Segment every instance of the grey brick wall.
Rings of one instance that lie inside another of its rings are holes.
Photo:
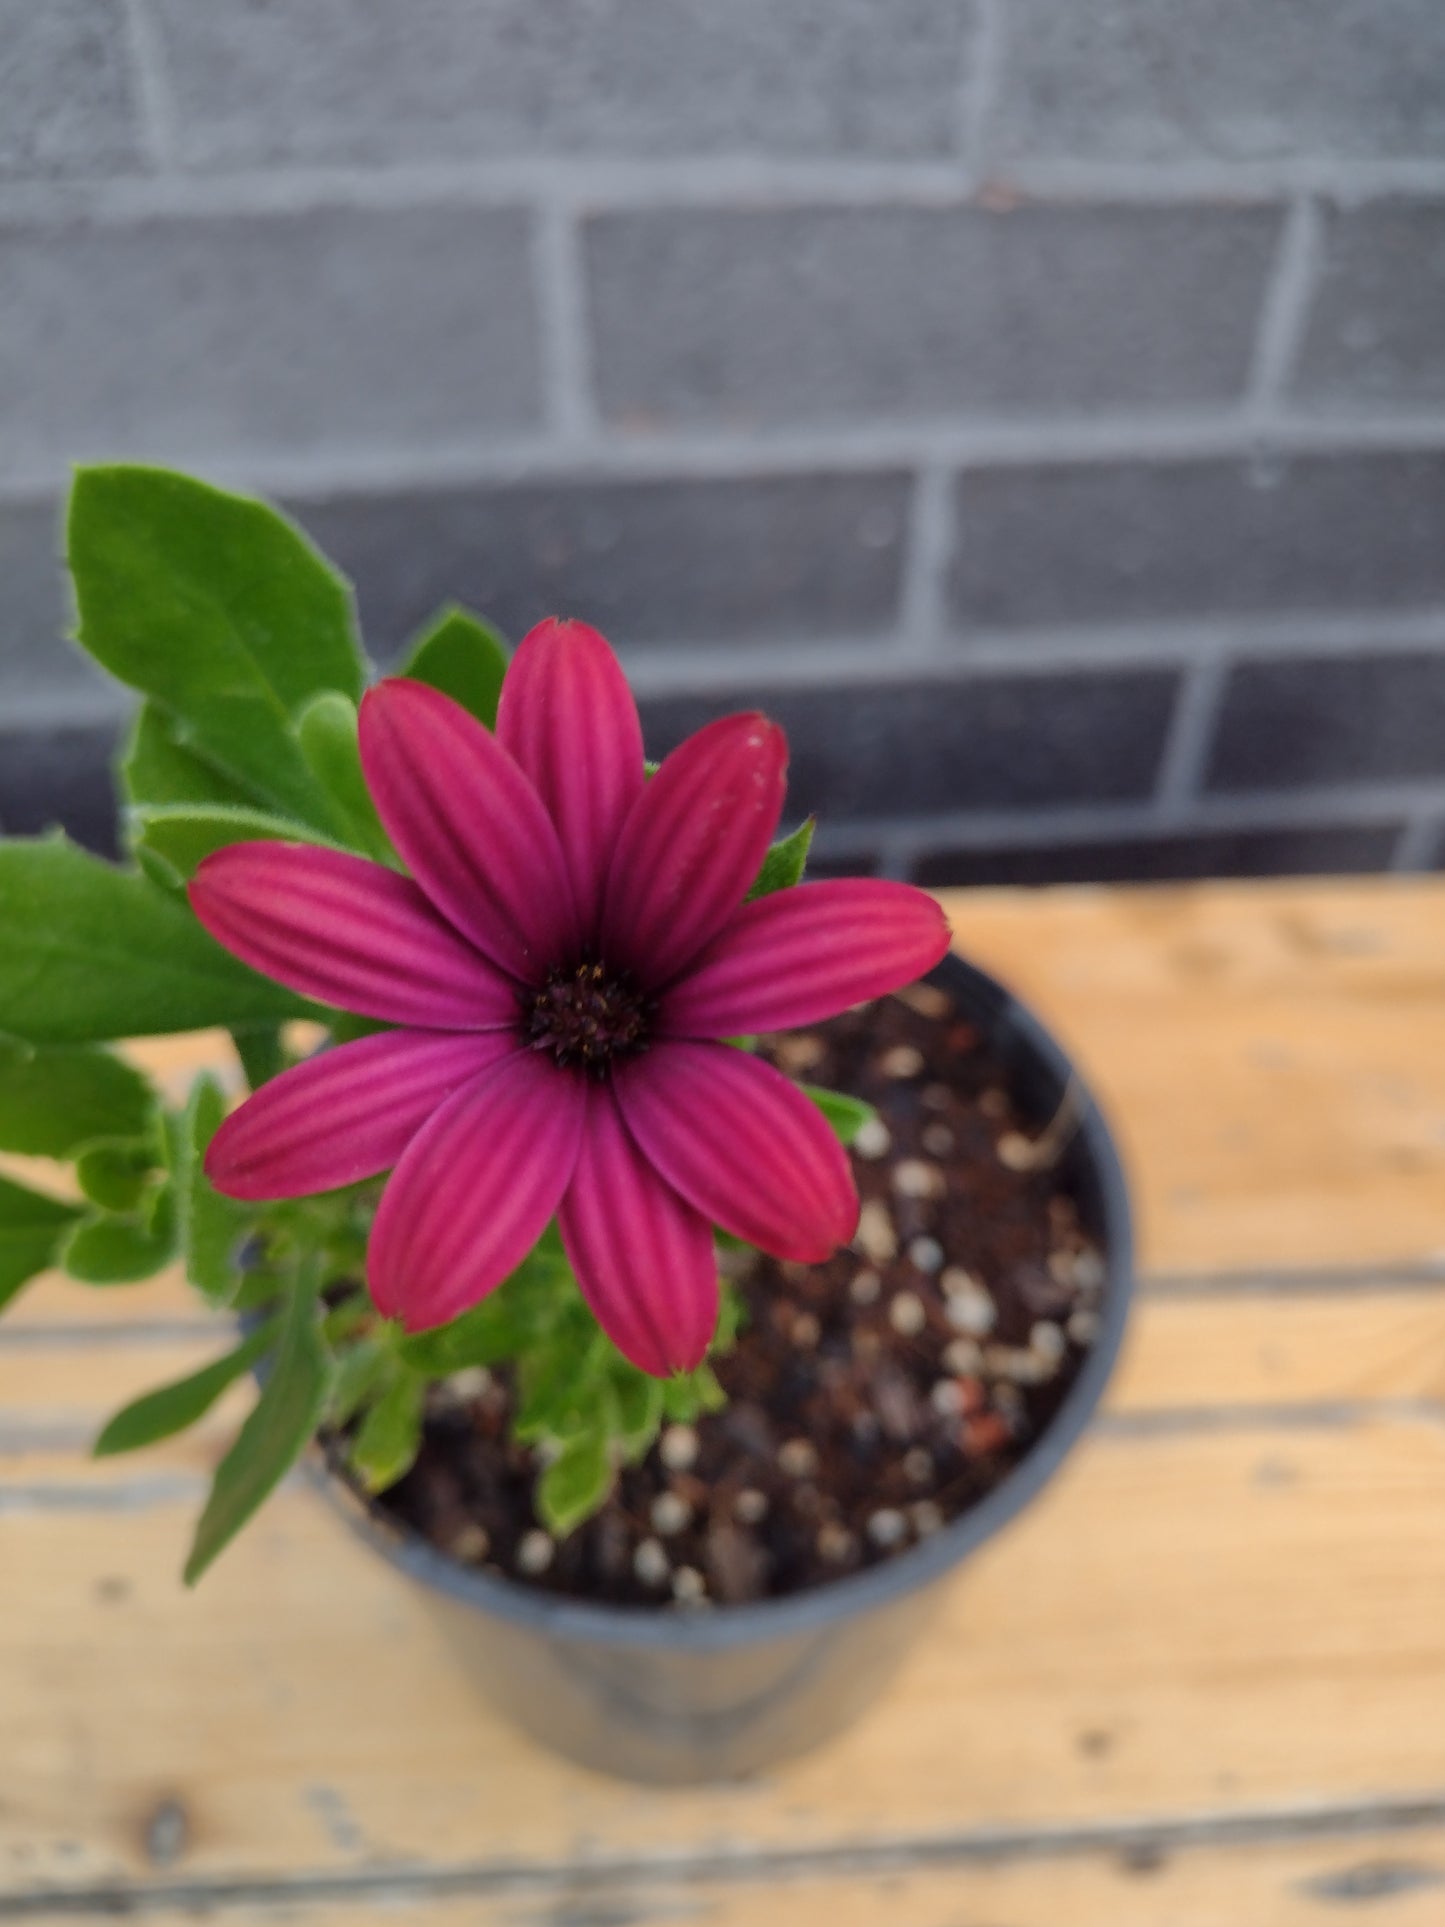
[[[633,668],[656,749],[728,706],[764,701],[790,729],[795,804],[826,813],[819,860],[947,883],[1429,866],[1445,859],[1445,6],[1429,0],[695,0],[420,0],[396,10],[350,1],[0,0],[0,827],[23,832],[57,819],[101,847],[112,835],[105,766],[122,707],[70,645],[55,516],[71,461],[166,459],[281,499],[351,573],[372,655],[385,665],[438,602],[460,596],[515,633],[554,608],[586,615],[613,635]]]

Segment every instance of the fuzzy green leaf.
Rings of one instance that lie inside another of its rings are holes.
[[[748,894],[747,902],[799,883],[802,878],[816,827],[816,820],[810,816],[790,835],[777,841],[769,848],[758,876]]]
[[[335,812],[302,756],[289,721],[316,692],[335,688],[355,698],[362,684],[347,586],[298,530],[266,505],[158,468],[102,465],[78,471],[70,500],[67,547],[80,617],[79,641],[112,674],[185,720],[189,744],[273,809],[333,829]]]
[[[75,1206],[30,1190],[5,1178],[0,1178],[0,1309],[10,1302],[27,1282],[56,1263],[59,1246],[82,1214]]]
[[[613,1386],[617,1403],[618,1426],[624,1452],[629,1462],[635,1463],[647,1453],[656,1437],[664,1416],[663,1388],[660,1381],[619,1360],[613,1372]]]
[[[314,697],[301,713],[295,729],[307,763],[345,815],[356,848],[383,861],[394,860],[395,853],[371,797],[364,775],[359,752],[357,705],[346,696],[332,690]]]
[[[242,1345],[193,1374],[143,1395],[120,1410],[105,1426],[92,1448],[94,1457],[106,1457],[140,1449],[183,1431],[203,1417],[224,1393],[264,1355],[276,1337],[275,1325],[268,1325],[251,1334]]]
[[[486,1300],[446,1324],[421,1333],[400,1337],[396,1354],[414,1370],[435,1378],[476,1366],[488,1366],[525,1352],[552,1310],[552,1305],[538,1301],[559,1284],[575,1290],[566,1258],[539,1247]]]
[[[397,1482],[412,1467],[420,1447],[426,1380],[417,1374],[402,1367],[368,1411],[350,1448],[350,1463],[370,1492],[379,1493]]]
[[[91,1215],[76,1226],[62,1245],[58,1259],[66,1273],[78,1282],[101,1286],[132,1283],[151,1277],[172,1260],[176,1247],[173,1223],[163,1217],[154,1227],[140,1215],[103,1214]]]
[[[301,998],[249,970],[212,939],[182,903],[139,874],[115,868],[59,837],[0,843],[0,1024],[6,1032],[37,1044],[70,1044],[316,1014]]]
[[[300,841],[340,847],[340,840],[324,836],[310,826],[257,809],[218,804],[158,805],[136,810],[131,817],[131,842],[138,855],[160,861],[177,883],[188,881],[205,858],[230,844],[261,840]]]
[[[802,1085],[803,1093],[818,1107],[836,1135],[845,1146],[851,1144],[861,1128],[877,1114],[875,1107],[862,1100],[849,1095],[810,1085]]]
[[[325,1406],[333,1369],[318,1330],[316,1302],[320,1270],[294,1285],[275,1358],[256,1406],[217,1471],[208,1501],[199,1522],[184,1573],[185,1583],[193,1586],[290,1470],[314,1434]]]
[[[508,659],[504,645],[495,631],[464,609],[454,606],[444,610],[416,641],[400,673],[443,691],[471,712],[490,729],[495,729],[498,701]]]
[[[107,1051],[90,1047],[36,1047],[14,1038],[0,1036],[0,1151],[69,1159],[84,1145],[100,1138],[137,1136],[149,1130],[154,1114],[155,1095],[140,1072]],[[0,934],[0,956],[6,945]]]
[[[539,1477],[535,1495],[537,1514],[548,1531],[558,1538],[564,1538],[603,1504],[612,1488],[614,1471],[605,1436],[600,1431],[590,1430],[573,1435]]]
[[[76,1156],[75,1168],[78,1185],[86,1198],[107,1212],[131,1212],[138,1207],[151,1182],[157,1162],[157,1146],[154,1137],[103,1138],[85,1146]]]
[[[251,1208],[216,1191],[205,1174],[203,1157],[226,1112],[225,1100],[219,1087],[210,1077],[202,1077],[193,1085],[180,1133],[176,1179],[181,1242],[188,1279],[214,1304],[230,1303],[241,1276],[234,1257],[256,1215]]]
[[[327,1408],[327,1421],[331,1426],[344,1427],[359,1410],[377,1397],[397,1366],[393,1351],[364,1338],[340,1354]]]
[[[124,800],[133,808],[211,804],[259,808],[262,800],[256,793],[209,762],[186,743],[186,726],[156,702],[146,702],[140,707],[133,730],[121,754],[119,773]]]

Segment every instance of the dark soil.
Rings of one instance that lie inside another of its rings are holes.
[[[969,1509],[1018,1461],[1055,1412],[1095,1334],[1104,1268],[1053,1165],[1061,1128],[1039,1135],[1019,1121],[1000,1063],[943,992],[925,984],[812,1029],[765,1042],[763,1052],[794,1077],[866,1097],[881,1114],[853,1149],[863,1213],[855,1244],[819,1267],[759,1259],[734,1272],[750,1313],[735,1349],[715,1365],[732,1403],[722,1414],[668,1429],[642,1465],[625,1471],[609,1504],[561,1543],[539,1530],[530,1502],[536,1456],[506,1441],[512,1397],[505,1373],[470,1372],[432,1389],[423,1450],[413,1471],[380,1501],[381,1508],[464,1562],[558,1593],[627,1604],[740,1602],[798,1591],[893,1557]]]

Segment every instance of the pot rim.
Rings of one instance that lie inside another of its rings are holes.
[[[1098,1337],[1050,1423],[1015,1467],[986,1496],[961,1516],[888,1561],[786,1596],[696,1611],[658,1606],[624,1606],[557,1595],[458,1563],[423,1538],[379,1518],[318,1452],[307,1461],[314,1480],[355,1530],[403,1572],[483,1612],[556,1637],[605,1646],[689,1652],[715,1651],[824,1628],[890,1603],[937,1581],[1013,1519],[1052,1479],[1089,1424],[1118,1360],[1134,1291],[1132,1222],[1126,1181],[1116,1144],[1102,1113],[1064,1049],[1027,1006],[981,968],[950,952],[928,977],[990,1020],[995,1031],[1004,1025],[1066,1085],[1071,1081],[1079,1103],[1078,1139],[1095,1172],[1101,1197],[1101,1242],[1107,1267]]]

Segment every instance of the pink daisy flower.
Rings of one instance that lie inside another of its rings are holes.
[[[813,1022],[911,981],[942,958],[949,936],[940,908],[924,893],[891,881],[820,881],[744,902],[777,828],[785,792],[786,739],[762,714],[731,715],[697,731],[646,781],[637,707],[610,646],[585,624],[549,620],[526,636],[506,673],[495,735],[443,693],[409,679],[384,680],[362,700],[359,740],[365,777],[379,813],[411,876],[333,849],[273,842],[238,843],[206,859],[189,887],[195,914],[221,943],[256,969],[321,1002],[398,1028],[324,1051],[261,1088],[221,1125],[205,1161],[210,1181],[233,1198],[271,1200],[326,1191],[389,1171],[369,1243],[368,1284],[379,1310],[417,1331],[471,1308],[514,1270],[555,1215],[581,1289],[601,1325],[629,1360],[656,1376],[698,1365],[718,1318],[714,1225],[785,1260],[820,1262],[855,1233],[859,1206],[847,1155],[815,1105],[781,1073],[723,1039]]]

